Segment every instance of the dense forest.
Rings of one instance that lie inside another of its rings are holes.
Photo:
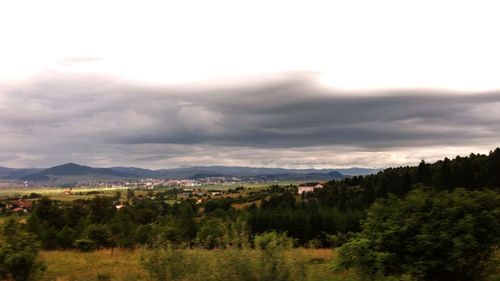
[[[391,193],[401,197],[414,188],[420,186],[434,187],[437,191],[450,191],[459,187],[471,190],[482,188],[500,188],[500,147],[486,155],[471,154],[467,157],[458,156],[452,160],[447,158],[432,164],[423,161],[416,167],[406,167],[390,168],[373,175],[353,177],[338,181],[328,182],[328,188],[317,191],[309,196],[318,199],[322,205],[334,206],[343,211],[357,209],[363,209],[369,206],[378,198],[385,198]]]
[[[284,233],[295,247],[336,247],[344,245],[344,266],[354,265],[359,267],[359,259],[353,258],[353,251],[357,249],[353,243],[363,235],[369,238],[375,227],[372,223],[383,218],[386,212],[402,213],[417,210],[423,213],[441,204],[459,204],[462,211],[457,211],[454,218],[469,217],[485,227],[483,233],[469,234],[480,239],[472,242],[481,244],[488,231],[492,234],[500,233],[497,225],[500,220],[498,194],[500,183],[500,147],[486,155],[472,154],[467,157],[458,156],[454,159],[445,159],[431,164],[423,161],[416,167],[406,167],[390,168],[373,175],[353,177],[325,183],[324,188],[300,195],[296,194],[297,187],[273,185],[266,189],[254,192],[245,197],[214,199],[198,204],[193,200],[187,199],[171,204],[166,201],[180,191],[174,190],[164,190],[148,197],[138,198],[132,190],[128,190],[126,206],[118,210],[115,206],[122,196],[119,192],[113,197],[97,197],[93,199],[68,202],[55,201],[44,197],[38,200],[32,214],[28,217],[25,228],[29,237],[38,242],[43,249],[67,249],[74,248],[85,251],[102,248],[132,248],[155,245],[159,240],[177,247],[190,248],[195,247],[215,249],[255,247],[255,237],[268,233]],[[400,274],[408,272],[403,268],[386,267],[374,270],[370,265],[382,263],[376,260],[371,263],[365,261],[363,273],[372,276],[379,274]],[[440,271],[432,275],[426,275],[421,272],[411,274],[429,280],[438,280],[447,274]],[[466,202],[469,197],[482,207],[480,213]],[[487,236],[487,248],[497,243],[499,239]],[[248,203],[245,208],[234,208],[233,203]],[[386,221],[398,222],[397,218],[385,217]],[[419,198],[427,200],[425,204],[420,204]],[[445,200],[432,202],[433,197]],[[415,206],[407,211],[403,206]],[[473,223],[469,228],[480,228]],[[473,192],[482,192],[488,196],[480,195]],[[418,250],[410,253],[417,256]],[[475,276],[463,280],[474,280]],[[403,251],[392,247],[393,251]],[[477,247],[469,250],[477,252]],[[364,238],[359,241],[370,241]]]

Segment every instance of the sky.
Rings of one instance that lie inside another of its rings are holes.
[[[402,0],[358,1],[123,1],[6,1],[0,3],[0,167],[46,167],[69,162],[101,167],[132,166],[151,168],[210,165],[306,168],[382,167],[417,164],[421,159],[430,161],[472,153],[485,153],[499,146],[500,134],[500,49],[498,1],[406,1]]]

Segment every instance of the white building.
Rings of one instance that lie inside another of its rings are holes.
[[[324,187],[322,186],[324,185],[318,184],[314,185],[309,185],[311,186],[305,185],[299,185],[298,190],[298,194],[304,194],[302,193],[312,192],[316,189],[320,189]]]

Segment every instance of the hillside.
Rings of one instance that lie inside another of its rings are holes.
[[[206,177],[237,177],[243,180],[278,180],[282,181],[295,180],[336,180],[351,176],[364,175],[378,172],[380,169],[359,168],[337,169],[296,169],[274,168],[264,168],[229,166],[199,166],[164,169],[153,170],[134,167],[124,167],[96,168],[72,163],[69,163],[45,169],[35,169],[31,168],[23,169],[17,169],[0,167],[0,179],[36,181],[49,181],[52,183],[64,184],[68,183],[137,178],[157,178],[180,179],[198,179]]]
[[[110,169],[106,168],[94,168],[80,165],[72,163],[68,163],[43,170],[37,173],[21,177],[24,180],[39,181],[56,180],[61,178],[70,177],[76,177],[80,178],[87,177],[91,179],[110,178],[124,178],[131,177],[131,175]]]
[[[43,170],[44,169],[30,168],[14,168],[0,167],[0,179],[8,179],[10,180],[22,178],[22,177],[37,173]]]
[[[272,168],[239,167],[233,166],[195,166],[191,167],[187,167],[167,169],[153,170],[130,167],[115,167],[109,168],[120,172],[134,175],[138,177],[165,178],[179,179],[186,178],[190,178],[195,179],[203,177],[217,177],[221,176],[232,177],[242,177],[246,178],[255,177],[261,178],[266,177],[281,179],[293,178],[294,179],[304,179],[304,177],[327,179],[336,179],[345,177],[345,175],[364,175],[378,172],[380,169],[355,168],[343,169],[294,169]]]

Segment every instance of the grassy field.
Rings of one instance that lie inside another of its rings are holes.
[[[114,197],[119,191],[121,194],[121,200],[127,200],[127,189],[112,187],[80,187],[72,188],[71,194],[64,194],[69,188],[55,187],[47,187],[43,188],[0,188],[0,196],[26,196],[32,193],[36,193],[54,200],[65,202],[69,202],[80,199],[92,199],[98,196]],[[196,189],[200,189],[210,191],[225,191],[239,187],[244,187],[245,191],[238,193],[226,193],[211,197],[216,198],[224,198],[246,196],[251,192],[259,191],[267,188],[274,183],[261,183],[241,182],[243,183],[234,184],[230,183],[224,184],[205,185],[189,188]],[[136,196],[142,196],[147,197],[150,192],[156,193],[166,191],[168,188],[158,188],[153,190],[135,189],[134,192]],[[260,201],[234,205],[234,207],[238,209],[254,203],[260,204]],[[286,186],[297,184],[297,182],[288,181],[284,182],[279,182],[279,185]],[[168,200],[172,204],[179,200]],[[30,200],[37,200],[35,199],[27,199]],[[182,196],[177,199],[183,198]]]
[[[150,280],[150,278],[141,265],[140,260],[143,250],[136,250],[132,251],[124,250],[115,250],[112,256],[110,250],[100,250],[92,252],[85,253],[74,251],[45,251],[41,252],[41,256],[45,261],[47,265],[47,270],[41,280],[47,281],[51,280],[62,281],[115,280]],[[332,273],[332,261],[335,256],[334,251],[327,249],[292,249],[285,254],[287,259],[299,259],[307,268],[307,276],[305,280],[316,281],[327,281],[354,280],[352,274],[348,272]],[[220,263],[221,258],[224,259],[227,250],[204,250],[196,249],[194,250],[185,250],[188,256],[194,257],[198,260],[203,262],[204,269],[200,270],[200,274],[207,274],[206,279],[200,276],[200,280],[219,280],[212,274],[218,271],[222,267],[231,265]],[[255,250],[248,250],[243,252],[247,257],[252,259],[256,252]]]
[[[100,192],[100,195],[107,195],[112,196],[118,191],[126,192],[126,190],[114,188],[100,187],[78,187],[72,189],[72,195],[64,195],[64,191],[68,190],[68,188],[56,187],[47,187],[45,188],[4,188],[0,189],[0,196],[18,196],[29,195],[32,193],[37,193],[55,200],[68,201],[72,201],[78,199],[85,199],[92,198],[96,195],[75,195],[78,193],[96,192]]]
[[[11,196],[20,195],[18,196],[28,195],[32,193],[36,193],[56,199],[70,198],[77,195],[68,196],[62,194],[69,188],[57,187],[46,187],[42,188],[0,188],[0,196]],[[189,188],[208,190],[223,190],[234,189],[238,187],[244,187],[255,191],[267,188],[273,184],[273,182],[261,183],[241,182],[243,183],[233,183],[217,184],[203,185]],[[94,192],[97,191],[105,195],[114,195],[117,191],[121,191],[122,193],[126,193],[126,189],[114,187],[76,187],[71,189],[73,194],[80,193]],[[297,184],[297,182],[289,181],[275,183],[283,186],[287,186],[291,184]],[[159,189],[155,189],[155,191],[160,190],[164,190],[164,187]],[[135,192],[142,192],[142,190],[138,190]]]
[[[47,270],[41,280],[73,281],[84,280],[99,280],[98,276],[108,276],[113,280],[148,280],[148,276],[142,269],[140,265],[140,251],[135,251],[115,250],[112,257],[110,250],[103,250],[86,253],[75,251],[42,251],[40,255],[47,265]]]
[[[121,280],[125,281],[140,280],[152,280],[148,274],[141,265],[141,256],[145,250],[125,250],[115,249],[112,256],[111,251],[108,249],[85,253],[76,251],[42,251],[40,255],[47,265],[47,270],[40,281],[58,281]],[[300,248],[287,251],[285,257],[290,260],[294,259],[307,268],[304,281],[353,281],[358,280],[352,272],[333,272],[333,263],[336,254],[332,249],[306,249]],[[226,260],[228,256],[228,250],[206,250],[196,249],[183,251],[190,258],[198,261],[197,275],[188,279],[181,279],[182,281],[213,280],[225,280],[230,281],[231,275],[219,275],[218,272],[228,271],[227,267],[236,266]],[[256,250],[233,250],[233,254],[244,256],[243,260],[254,261],[258,258]],[[495,281],[500,280],[500,269],[488,280]]]

